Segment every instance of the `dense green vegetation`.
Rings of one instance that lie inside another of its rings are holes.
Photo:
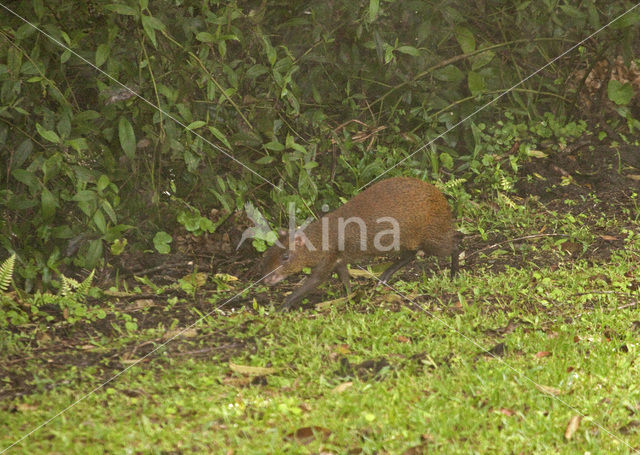
[[[0,417],[0,453],[18,440],[14,453],[629,453],[640,450],[640,399],[638,362],[640,237],[638,132],[640,125],[638,50],[640,11],[631,1],[371,1],[355,2],[135,0],[30,0],[0,5]],[[372,279],[380,264],[363,271],[352,266],[357,291],[347,301],[333,282],[322,287],[299,312],[277,313],[285,283],[272,290],[254,282],[250,267],[272,237],[264,233],[233,252],[246,225],[246,203],[258,209],[273,226],[286,225],[288,204],[294,202],[298,222],[348,199],[371,180],[382,176],[409,175],[432,181],[449,197],[462,234],[462,273],[452,281],[432,260],[420,260],[385,288]]]
[[[0,246],[5,253],[18,252],[16,282],[25,289],[60,287],[59,272],[108,264],[114,255],[153,248],[168,250],[168,237],[178,220],[193,231],[213,231],[247,201],[263,209],[269,219],[280,223],[290,200],[297,203],[298,216],[304,219],[325,203],[333,205],[405,158],[390,174],[412,174],[437,180],[486,178],[510,165],[504,149],[495,157],[477,135],[479,124],[494,125],[508,111],[516,123],[542,121],[551,111],[561,127],[567,117],[586,113],[581,97],[587,73],[599,60],[633,56],[639,11],[633,11],[504,96],[496,105],[480,112],[436,142],[432,140],[494,98],[632,6],[632,2],[531,2],[344,2],[340,3],[276,2],[161,1],[79,2],[34,0],[6,5],[32,25],[3,9],[0,54],[0,166],[2,170]],[[214,221],[201,220],[214,207],[220,209]]]

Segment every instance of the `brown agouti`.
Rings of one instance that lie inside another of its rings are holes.
[[[448,202],[439,190],[432,185],[415,178],[394,177],[376,183],[334,211],[311,223],[305,229],[292,232],[280,229],[278,242],[267,250],[262,264],[264,275],[270,273],[265,279],[265,283],[273,285],[306,267],[312,267],[312,274],[286,299],[284,308],[289,308],[301,301],[304,296],[328,278],[333,271],[337,272],[346,289],[350,294],[348,263],[371,257],[396,255],[400,257],[381,274],[380,280],[385,282],[400,268],[414,259],[417,251],[422,250],[425,254],[440,257],[451,256],[451,276],[455,276],[458,266],[457,242]]]

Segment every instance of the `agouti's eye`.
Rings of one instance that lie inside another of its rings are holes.
[[[284,261],[288,261],[289,259],[289,252],[285,252],[284,254],[283,252],[282,259]]]

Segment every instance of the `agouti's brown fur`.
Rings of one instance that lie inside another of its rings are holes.
[[[399,256],[398,260],[386,269],[380,278],[384,283],[400,268],[414,259],[416,251],[421,250],[426,254],[441,257],[451,256],[451,277],[456,273],[458,265],[457,243],[448,202],[437,188],[430,184],[414,178],[396,177],[380,181],[354,197],[341,207],[308,225],[303,231],[297,230],[294,234],[281,229],[278,243],[267,250],[263,262],[263,273],[268,275],[264,282],[273,285],[290,275],[299,272],[305,267],[312,267],[312,274],[285,300],[285,308],[289,308],[301,301],[304,296],[328,278],[334,270],[350,293],[349,275],[346,265],[351,262],[377,256]],[[395,232],[392,218],[397,222]],[[365,234],[361,227],[367,228]]]

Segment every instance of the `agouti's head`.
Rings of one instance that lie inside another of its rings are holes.
[[[314,252],[308,250],[306,244],[307,240],[305,234],[297,230],[291,243],[289,231],[280,228],[278,241],[266,251],[262,264],[262,268],[263,276],[269,274],[263,281],[270,286],[276,284],[290,275],[299,272],[305,267],[310,266],[313,262],[311,260]]]

